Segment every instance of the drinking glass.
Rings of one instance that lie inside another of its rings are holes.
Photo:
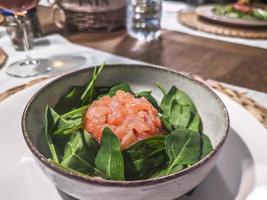
[[[42,74],[52,70],[51,64],[49,60],[45,59],[35,59],[31,57],[29,44],[26,20],[26,17],[27,11],[33,8],[38,4],[39,0],[0,0],[0,8],[6,9],[14,14],[23,33],[24,41],[24,47],[26,54],[26,58],[22,60],[16,62],[7,67],[7,71],[6,72],[10,75],[18,77],[30,77]]]
[[[161,20],[162,4],[162,0],[128,0],[127,7],[127,28],[129,35],[133,37],[141,40],[150,41],[156,39],[160,36]]]

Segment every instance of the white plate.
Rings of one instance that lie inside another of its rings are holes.
[[[191,197],[183,197],[180,199],[197,200],[241,200],[245,199],[252,200],[267,200],[267,130],[251,115],[240,106],[224,95],[219,94],[229,111],[231,123],[231,130],[222,153],[215,167],[209,175],[197,188],[194,192]],[[27,102],[30,98],[44,83],[43,83],[27,89],[0,103],[0,128],[1,126],[0,137],[0,200],[62,200],[54,187],[43,174],[35,163],[25,143],[21,132],[20,123],[22,112]]]
[[[196,9],[195,12],[200,16],[210,20],[228,24],[241,26],[254,27],[266,27],[267,25],[267,21],[253,20],[240,19],[227,17],[228,16],[220,16],[213,12],[214,5],[204,5],[206,6],[201,6]]]

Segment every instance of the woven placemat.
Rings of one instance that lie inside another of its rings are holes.
[[[197,75],[193,75],[192,77],[202,82],[211,88],[212,88],[226,95],[236,102],[238,103],[254,116],[257,120],[263,124],[266,129],[267,127],[267,108],[266,108],[262,106],[246,95],[246,92],[239,92],[220,83],[216,81],[209,79],[204,79],[201,77]]]
[[[264,107],[260,105],[246,95],[246,93],[241,93],[235,90],[225,86],[218,82],[213,80],[208,79],[204,79],[201,77],[197,75],[191,75],[185,74],[192,77],[202,82],[208,86],[218,91],[223,93],[229,97],[233,100],[237,102],[241,105],[248,111],[260,122],[267,128],[267,109]],[[22,90],[30,87],[34,85],[50,78],[52,77],[46,77],[44,78],[40,78],[29,82],[29,83],[21,85],[18,86],[10,89],[2,93],[0,93],[0,102],[14,94]]]
[[[0,69],[3,67],[7,59],[7,55],[3,50],[3,48],[2,50],[0,46]]]
[[[178,20],[184,25],[197,30],[215,34],[220,35],[222,35],[234,37],[249,38],[254,39],[267,39],[267,28],[254,28],[244,27],[230,26],[223,24],[222,24],[209,20],[203,18],[198,16],[194,11],[185,11],[187,12],[182,12],[178,13]]]

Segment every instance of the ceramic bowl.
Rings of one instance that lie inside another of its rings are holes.
[[[172,175],[152,179],[133,181],[114,181],[102,180],[75,175],[71,172],[60,168],[48,162],[47,158],[49,154],[48,150],[44,141],[43,132],[44,118],[45,108],[47,104],[53,107],[61,97],[74,85],[86,85],[92,72],[92,68],[85,69],[68,74],[54,80],[42,88],[31,98],[24,111],[22,119],[22,128],[25,140],[35,159],[45,174],[58,189],[70,197],[83,200],[142,200],[173,200],[189,191],[199,184],[208,174],[213,167],[221,150],[227,135],[229,127],[229,120],[226,108],[222,102],[216,94],[206,86],[198,81],[168,69],[145,65],[106,65],[96,84],[98,86],[110,86],[118,83],[122,83],[126,82],[130,84],[134,91],[140,91],[146,89],[152,89],[153,94],[158,100],[162,98],[162,94],[156,86],[156,82],[160,82],[165,88],[170,88],[173,84],[185,92],[191,97],[199,112],[203,122],[203,132],[210,137],[214,150],[205,158],[190,167]]]

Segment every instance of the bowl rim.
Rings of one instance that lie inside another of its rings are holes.
[[[95,177],[85,176],[74,173],[70,170],[64,169],[48,161],[48,159],[37,150],[32,143],[27,133],[26,126],[26,121],[27,113],[32,103],[38,95],[44,91],[48,87],[56,82],[78,73],[86,72],[94,67],[89,67],[79,70],[72,72],[67,73],[59,77],[54,79],[40,88],[30,99],[24,109],[22,116],[21,125],[23,136],[29,149],[38,160],[47,167],[56,173],[58,173],[63,176],[80,181],[85,183],[97,185],[119,187],[117,186],[126,187],[131,187],[152,185],[172,180],[187,174],[202,166],[214,157],[216,153],[220,151],[228,135],[230,123],[229,119],[229,115],[226,107],[223,102],[215,92],[202,82],[180,72],[164,67],[148,64],[106,64],[104,68],[111,67],[123,67],[127,66],[143,68],[149,68],[163,71],[171,73],[177,75],[194,83],[197,84],[207,91],[208,93],[214,97],[221,109],[224,115],[224,133],[220,141],[208,155],[193,165],[173,174],[156,178],[151,178],[143,180],[123,181],[118,181],[102,179]]]

